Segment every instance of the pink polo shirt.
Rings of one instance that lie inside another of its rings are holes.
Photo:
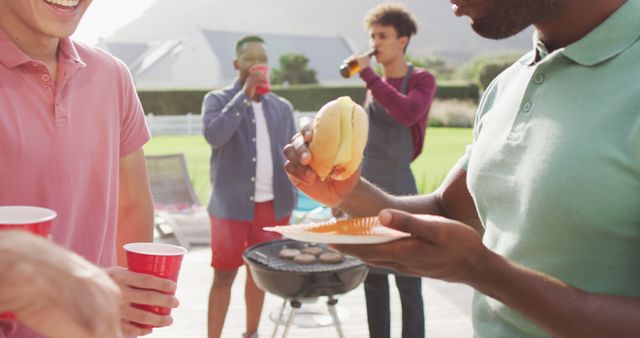
[[[83,256],[98,266],[107,267],[115,264],[115,241],[118,199],[119,159],[139,149],[150,138],[144,115],[129,72],[123,63],[105,52],[65,39],[61,40],[58,51],[58,83],[53,83],[45,64],[27,57],[0,28],[0,205],[33,205],[54,209],[58,214],[52,225],[53,240]]]

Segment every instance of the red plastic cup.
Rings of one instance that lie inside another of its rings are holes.
[[[269,66],[266,64],[257,64],[253,66],[249,69],[250,74],[251,73],[259,72],[263,73],[266,78],[266,81],[262,83],[257,86],[257,93],[260,95],[264,95],[270,92],[270,79]]]
[[[46,238],[50,238],[50,233],[52,220],[57,216],[56,212],[45,208],[29,206],[0,206],[0,230],[14,230],[27,231],[39,236]],[[0,320],[12,320],[16,319],[15,315],[10,312],[0,313]]]
[[[128,270],[134,272],[148,274],[177,282],[179,272],[184,254],[188,251],[184,248],[179,246],[157,243],[128,243],[123,246],[126,252],[127,258]],[[134,303],[132,306],[143,310],[162,315],[169,315],[172,309],[144,304],[138,304]],[[142,328],[154,328],[155,326],[137,323],[132,323]]]

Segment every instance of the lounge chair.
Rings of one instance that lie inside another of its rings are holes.
[[[156,217],[155,228],[161,236],[174,235],[178,244],[186,248],[196,244],[210,245],[210,221],[206,208],[201,205],[191,183],[183,154],[170,154],[168,155],[149,155],[145,156]]]

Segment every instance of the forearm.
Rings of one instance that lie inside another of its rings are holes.
[[[394,119],[405,126],[410,126],[414,124],[418,121],[426,114],[435,94],[435,80],[431,77],[419,78],[406,94],[400,92],[388,83],[383,80],[369,68],[365,70],[361,73],[361,77],[366,83],[374,99],[387,110]]]
[[[640,337],[640,299],[634,298],[590,293],[573,287],[557,279],[515,264],[489,251],[478,263],[477,271],[468,283],[479,291],[501,302],[524,315],[554,337]]]
[[[136,205],[122,206],[118,214],[118,219],[116,243],[117,259],[117,264],[121,266],[126,266],[126,253],[123,248],[123,245],[134,242],[153,242],[153,234],[154,214],[152,202],[141,202]]]
[[[410,196],[394,196],[386,193],[369,182],[362,178],[354,189],[337,207],[353,217],[360,217],[377,215],[382,209],[389,208],[400,210],[415,214],[428,214],[441,216],[456,220],[471,226],[481,235],[484,230],[482,223],[477,213],[474,202],[467,188],[466,177],[466,171],[455,166],[447,175],[438,189],[431,194]]]
[[[139,149],[133,153],[121,158],[120,163],[119,188],[118,219],[116,237],[116,243],[117,263],[122,266],[126,266],[126,255],[122,246],[127,243],[134,242],[153,242],[154,210],[144,156],[142,149]]]
[[[452,168],[443,181],[440,187],[433,193],[442,211],[441,216],[456,220],[472,227],[481,235],[484,233],[484,227],[476,208],[475,202],[468,189],[466,175],[466,171],[456,165]]]
[[[442,215],[443,211],[438,200],[436,195],[406,196],[393,196],[383,191],[371,183],[361,178],[354,190],[348,195],[338,207],[341,210],[353,217],[361,217],[377,215],[380,211],[386,208],[392,208],[418,214],[429,214]]]
[[[22,235],[15,231],[1,231],[0,236],[0,313],[9,310],[14,310],[16,298],[22,295],[16,293],[19,282],[29,280],[20,275],[24,274],[27,270],[19,268],[20,263],[23,265],[28,264],[25,260],[24,255],[17,251],[15,241],[17,236]]]
[[[212,94],[206,97],[204,102],[202,111],[203,117],[203,134],[208,143],[214,148],[220,148],[230,139],[240,125],[245,113],[244,101],[246,97],[243,92],[239,92],[229,100],[220,95]]]
[[[68,272],[72,270],[68,267],[72,264],[72,256],[65,253],[63,249],[59,248],[52,242],[23,231],[1,231],[0,236],[0,313],[4,311],[18,311],[26,308],[38,301],[45,289],[50,290],[51,283],[62,282],[71,275],[64,275],[60,272]]]
[[[0,312],[11,311],[19,318],[21,323],[37,332],[46,334],[47,337],[83,338],[96,337],[116,337],[120,322],[119,306],[120,290],[103,271],[79,256],[56,245],[51,241],[20,231],[0,232]]]

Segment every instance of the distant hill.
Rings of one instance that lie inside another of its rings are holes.
[[[257,33],[280,33],[308,35],[343,35],[352,44],[354,49],[364,51],[368,45],[368,37],[361,23],[366,11],[382,1],[366,0],[324,0],[316,1],[294,0],[159,0],[140,17],[114,33],[107,41],[130,42],[165,40],[184,36],[195,26],[207,29],[233,31],[253,31]],[[531,48],[531,29],[505,40],[493,41],[479,37],[472,31],[466,18],[457,18],[452,14],[450,2],[445,0],[408,0],[403,2],[417,18],[419,23],[419,33],[411,42],[408,53],[415,56],[437,55],[445,58],[453,64],[460,64],[479,54],[506,52],[523,52]]]

